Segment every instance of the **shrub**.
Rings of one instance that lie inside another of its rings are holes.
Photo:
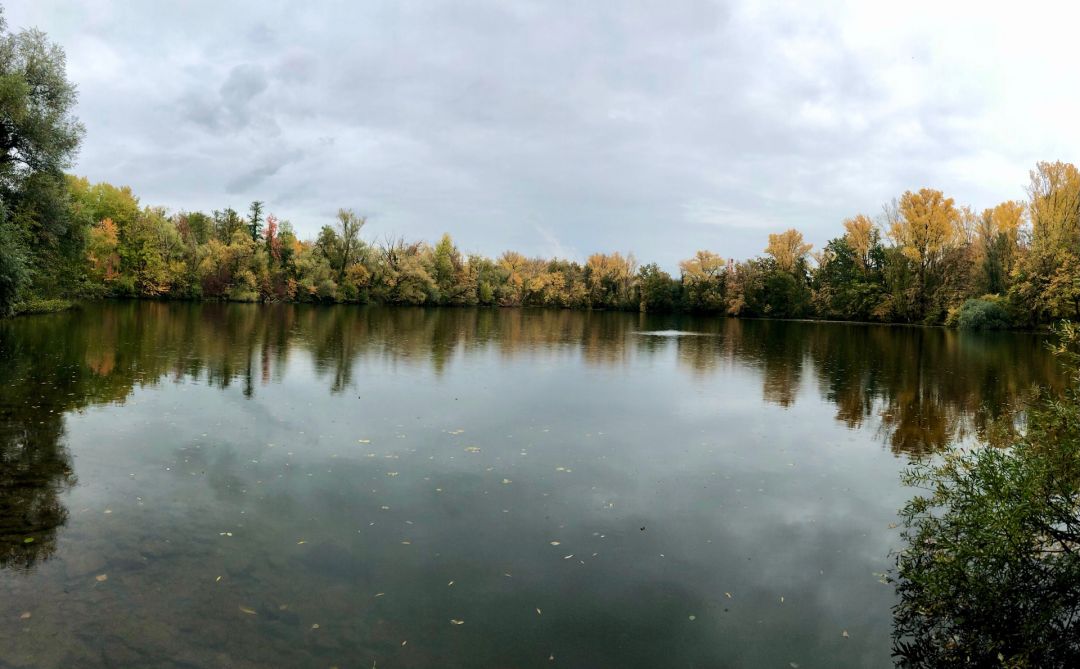
[[[27,315],[52,313],[66,310],[73,307],[74,303],[68,300],[59,299],[30,298],[16,303],[14,306],[14,313],[17,315]]]
[[[1054,351],[1071,369],[1069,388],[1063,398],[1046,396],[1028,412],[1024,433],[1011,448],[976,447],[949,451],[941,460],[917,464],[907,473],[907,482],[924,490],[902,510],[907,548],[898,554],[894,580],[899,600],[894,609],[894,651],[899,667],[1080,667],[1080,373],[1076,351],[1080,343],[1080,329],[1065,322],[1058,330],[1062,342]]]
[[[950,313],[949,321],[961,329],[970,330],[993,330],[1008,329],[1013,325],[1010,315],[1003,300],[996,296],[983,296],[985,297],[968,299],[963,304],[955,313]]]

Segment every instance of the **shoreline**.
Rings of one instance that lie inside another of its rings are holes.
[[[255,305],[259,306],[282,305],[339,306],[394,308],[453,309],[509,309],[646,314],[658,316],[679,316],[709,318],[725,318],[752,321],[792,322],[796,323],[923,328],[962,331],[962,328],[940,324],[933,324],[816,318],[787,318],[760,316],[739,316],[718,312],[700,312],[682,310],[646,311],[597,307],[585,308],[537,305],[459,304],[417,304],[366,302],[271,300],[259,301],[240,300],[128,297],[107,296],[103,297],[80,299],[33,299],[16,305],[15,312],[6,318],[59,313],[76,309],[80,304],[112,301],[117,302],[140,302]],[[1036,334],[1046,334],[1050,332],[1050,325],[1034,327],[1020,327],[1000,329],[977,329],[965,330],[971,332],[1002,332]]]

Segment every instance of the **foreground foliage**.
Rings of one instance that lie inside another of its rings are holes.
[[[902,510],[908,547],[898,556],[896,581],[900,602],[895,608],[894,649],[900,665],[913,667],[972,666],[1035,667],[1080,667],[1080,355],[1080,329],[1066,322],[1059,329],[1061,340],[1055,351],[1070,368],[1070,384],[1063,397],[1048,396],[1028,413],[1026,430],[1011,449],[982,448],[949,452],[940,463],[918,465],[908,473],[909,483],[926,489]]]

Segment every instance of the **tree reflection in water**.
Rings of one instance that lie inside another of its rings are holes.
[[[64,415],[94,405],[124,402],[137,387],[192,380],[223,389],[238,383],[246,397],[283,378],[291,359],[304,358],[332,393],[362,391],[364,380],[356,371],[372,360],[427,369],[438,376],[464,357],[489,353],[505,358],[573,358],[593,367],[634,366],[667,356],[698,381],[720,384],[734,367],[758,376],[762,400],[786,408],[819,399],[834,407],[836,420],[853,429],[871,427],[895,455],[920,459],[962,439],[998,443],[1009,439],[1010,417],[1027,402],[1035,385],[1061,389],[1061,376],[1039,337],[1013,334],[971,335],[936,329],[758,321],[550,310],[440,309],[230,305],[132,302],[95,304],[73,313],[0,321],[0,567],[26,570],[48,558],[56,548],[57,533],[67,516],[62,493],[76,482],[64,437]],[[700,336],[639,337],[636,333],[659,330],[693,331]]]

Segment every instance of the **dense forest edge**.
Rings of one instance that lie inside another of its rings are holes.
[[[712,313],[736,316],[959,325],[970,328],[1031,327],[1080,314],[1080,170],[1065,162],[1041,162],[1031,171],[1027,202],[1007,201],[979,213],[930,188],[904,192],[875,218],[860,213],[843,222],[843,233],[816,253],[796,229],[769,235],[763,256],[739,262],[704,249],[680,263],[678,278],[653,263],[639,265],[631,254],[595,253],[584,262],[528,257],[509,250],[495,259],[461,252],[448,234],[434,244],[397,238],[374,244],[360,238],[367,219],[345,209],[313,239],[299,239],[289,221],[279,220],[258,200],[242,213],[230,207],[208,213],[142,205],[131,189],[68,175],[85,130],[73,113],[78,94],[67,78],[64,51],[38,30],[10,31],[0,23],[0,316],[62,309],[74,300],[113,297],[207,300],[518,306]]]

